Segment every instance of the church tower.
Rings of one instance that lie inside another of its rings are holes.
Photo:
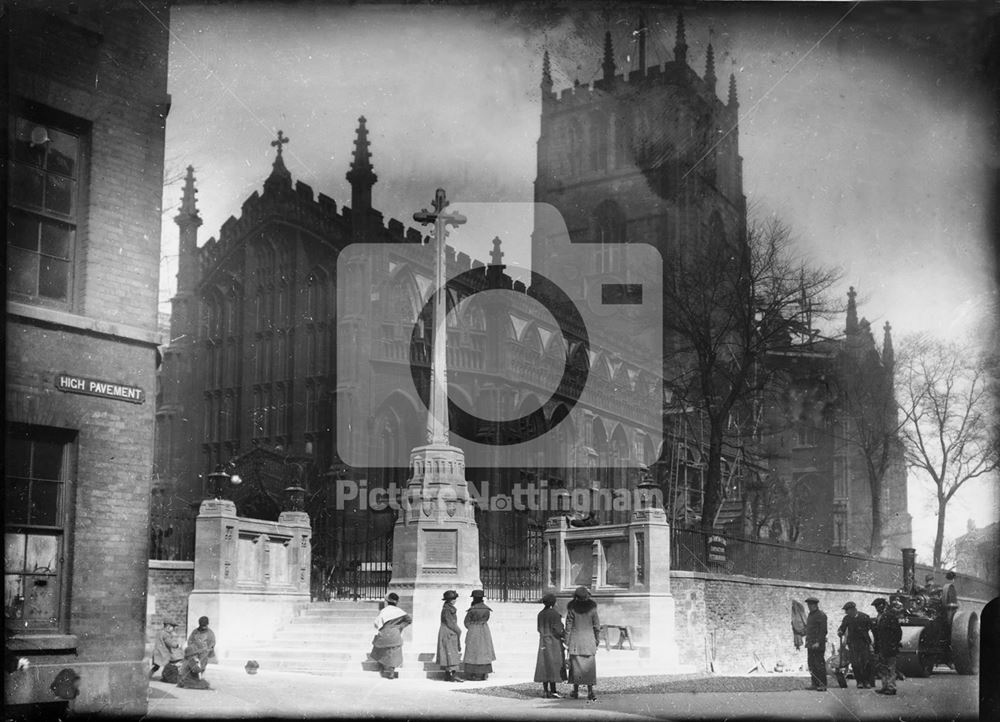
[[[703,77],[690,67],[684,19],[678,16],[672,61],[646,67],[647,26],[641,19],[634,33],[638,45],[637,68],[620,72],[611,32],[605,34],[600,76],[590,84],[555,90],[552,75],[552,60],[546,52],[543,62],[541,131],[537,147],[536,203],[552,204],[564,218],[572,244],[586,244],[565,258],[551,251],[538,227],[533,244],[532,269],[553,279],[573,298],[585,297],[598,275],[612,273],[640,282],[644,269],[630,265],[618,245],[639,242],[655,244],[664,258],[664,269],[687,244],[703,243],[712,238],[737,241],[745,231],[746,209],[738,144],[738,106],[735,78],[730,76],[727,101],[717,95],[714,50],[709,43]]]

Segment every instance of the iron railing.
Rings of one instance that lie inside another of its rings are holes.
[[[163,511],[153,510],[151,514],[150,527],[150,545],[149,556],[150,560],[173,561],[193,561],[195,545],[195,512],[177,511]]]
[[[766,540],[752,539],[694,529],[672,528],[671,569],[681,571],[726,573],[755,577],[820,583],[855,584],[866,587],[896,589],[903,583],[902,561],[800,547],[793,544]],[[984,580],[958,573],[953,581],[960,596],[988,600],[997,595],[997,587]],[[725,561],[714,561],[709,558],[708,537],[721,537],[725,542]],[[927,565],[917,565],[918,579],[934,570]],[[937,581],[940,585],[944,580],[938,577]]]

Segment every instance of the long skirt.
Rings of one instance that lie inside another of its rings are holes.
[[[534,682],[548,682],[557,683],[562,681],[561,672],[564,662],[564,655],[561,642],[556,637],[541,637],[536,662],[534,677]]]
[[[489,674],[493,672],[492,663],[480,664],[472,664],[465,662],[467,663],[463,663],[463,673],[476,675],[485,674]]]
[[[581,684],[590,685],[596,685],[597,681],[596,670],[596,656],[592,655],[573,655],[571,654],[569,658],[569,683],[577,685]]]
[[[403,659],[402,652],[402,645],[390,647],[373,647],[369,656],[375,661],[382,665],[384,669],[394,669],[402,666]]]

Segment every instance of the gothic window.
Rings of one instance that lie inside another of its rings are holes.
[[[848,473],[847,460],[842,457],[835,457],[833,461],[834,493],[835,499],[847,499],[849,495],[848,480]]]
[[[89,123],[31,105],[23,107],[12,119],[9,173],[9,198],[7,248],[7,291],[13,299],[68,308],[70,304],[78,227],[82,221],[82,204],[79,199],[80,183],[84,177],[85,148],[89,133]]]
[[[258,291],[254,298],[254,318],[255,330],[259,332],[263,330],[265,323],[264,300],[264,296],[262,291]]]
[[[283,380],[289,377],[288,370],[289,363],[288,352],[288,343],[287,334],[283,332],[278,332],[275,338],[275,378],[279,380]]]
[[[570,176],[577,176],[582,172],[583,151],[584,153],[582,128],[578,120],[574,120],[570,121],[568,132],[568,149]]]
[[[589,170],[600,171],[607,169],[608,151],[608,116],[602,111],[596,110],[591,112],[589,126],[590,130],[589,145]]]
[[[627,111],[621,111],[615,118],[615,166],[619,168],[627,167],[633,164],[632,147],[632,122]]]
[[[235,422],[234,399],[231,392],[227,392],[223,398],[222,413],[223,436],[224,440],[231,440],[236,437],[235,430]]]
[[[594,212],[593,218],[595,241],[598,245],[596,249],[595,271],[599,273],[617,272],[623,270],[624,243],[626,242],[626,232],[624,216],[617,204],[613,201],[608,200],[601,203]]]
[[[232,336],[238,334],[238,301],[235,293],[230,293],[227,299],[226,308],[226,326],[225,330],[228,335]]]
[[[316,323],[326,321],[325,296],[325,289],[323,285],[323,277],[315,273],[310,275],[307,287],[307,300],[308,316],[307,320]]]
[[[11,425],[6,433],[5,454],[5,574],[5,624],[10,632],[61,632],[67,630],[66,601],[63,590],[69,587],[66,577],[71,550],[65,541],[71,524],[72,498],[70,490],[73,436],[66,431],[36,426]]]

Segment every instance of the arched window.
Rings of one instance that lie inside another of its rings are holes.
[[[598,245],[596,252],[595,271],[600,273],[620,272],[623,268],[624,245],[626,241],[626,227],[624,215],[618,205],[614,201],[608,200],[601,203],[595,210],[593,216],[594,240]]]
[[[604,111],[596,110],[590,113],[589,162],[589,169],[596,171],[606,170],[608,157],[608,138],[609,132],[607,115]]]
[[[614,130],[615,134],[614,140],[615,156],[614,165],[618,168],[629,166],[633,164],[632,141],[632,122],[628,110],[622,110],[615,118]]]
[[[582,170],[583,150],[583,135],[581,126],[578,120],[573,119],[569,124],[568,133],[568,156],[570,172],[571,176],[576,176],[580,174]]]

